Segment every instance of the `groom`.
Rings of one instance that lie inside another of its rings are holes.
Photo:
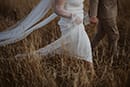
[[[95,48],[98,44],[100,41],[100,39],[101,41],[106,34],[108,38],[109,48],[109,54],[107,55],[113,55],[117,54],[117,45],[119,38],[119,31],[118,31],[116,19],[117,15],[117,0],[90,0],[90,10],[89,8],[90,21],[93,25],[94,22],[94,24],[98,22],[97,32],[92,42],[92,46],[94,50]]]

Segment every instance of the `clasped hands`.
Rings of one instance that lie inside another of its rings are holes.
[[[97,24],[98,22],[98,18],[96,16],[92,16],[92,18],[91,16],[89,20],[91,24]]]

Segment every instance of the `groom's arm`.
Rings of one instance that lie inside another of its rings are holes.
[[[89,0],[89,5],[90,5],[89,9],[89,13],[90,17],[97,17],[98,9],[99,0]]]
[[[97,24],[98,21],[97,16],[98,12],[98,8],[99,0],[89,0],[89,7],[90,5],[89,9],[90,23],[95,24]]]

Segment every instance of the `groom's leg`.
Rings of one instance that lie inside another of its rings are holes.
[[[100,21],[99,19],[99,23],[98,23],[96,35],[94,37],[92,43],[92,45],[93,51],[99,43],[103,38],[105,35],[105,33],[101,19]]]
[[[107,20],[104,22],[106,32],[107,32],[108,39],[109,45],[109,53],[108,51],[109,55],[117,55],[118,46],[117,48],[118,44],[119,36],[119,33],[116,22],[116,18],[112,18]]]

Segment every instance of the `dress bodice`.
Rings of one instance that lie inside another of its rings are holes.
[[[84,16],[83,13],[83,4],[84,0],[66,0],[66,2],[64,8],[66,10],[69,12],[73,13],[82,18],[82,20]],[[68,19],[63,17],[62,16],[58,24],[61,25],[70,24],[68,25],[72,24],[69,22],[72,22]]]
[[[78,16],[82,19],[84,18],[83,9],[83,1],[85,0],[66,0],[66,2],[64,8],[66,10],[69,12],[70,12],[77,15]],[[60,29],[62,33],[62,34],[67,32],[64,31],[68,31],[70,26],[73,26],[74,22],[73,24],[72,20],[67,18],[61,17],[58,23],[60,25]]]
[[[83,11],[83,1],[85,0],[67,0],[64,8],[68,11],[76,13],[82,13]]]

